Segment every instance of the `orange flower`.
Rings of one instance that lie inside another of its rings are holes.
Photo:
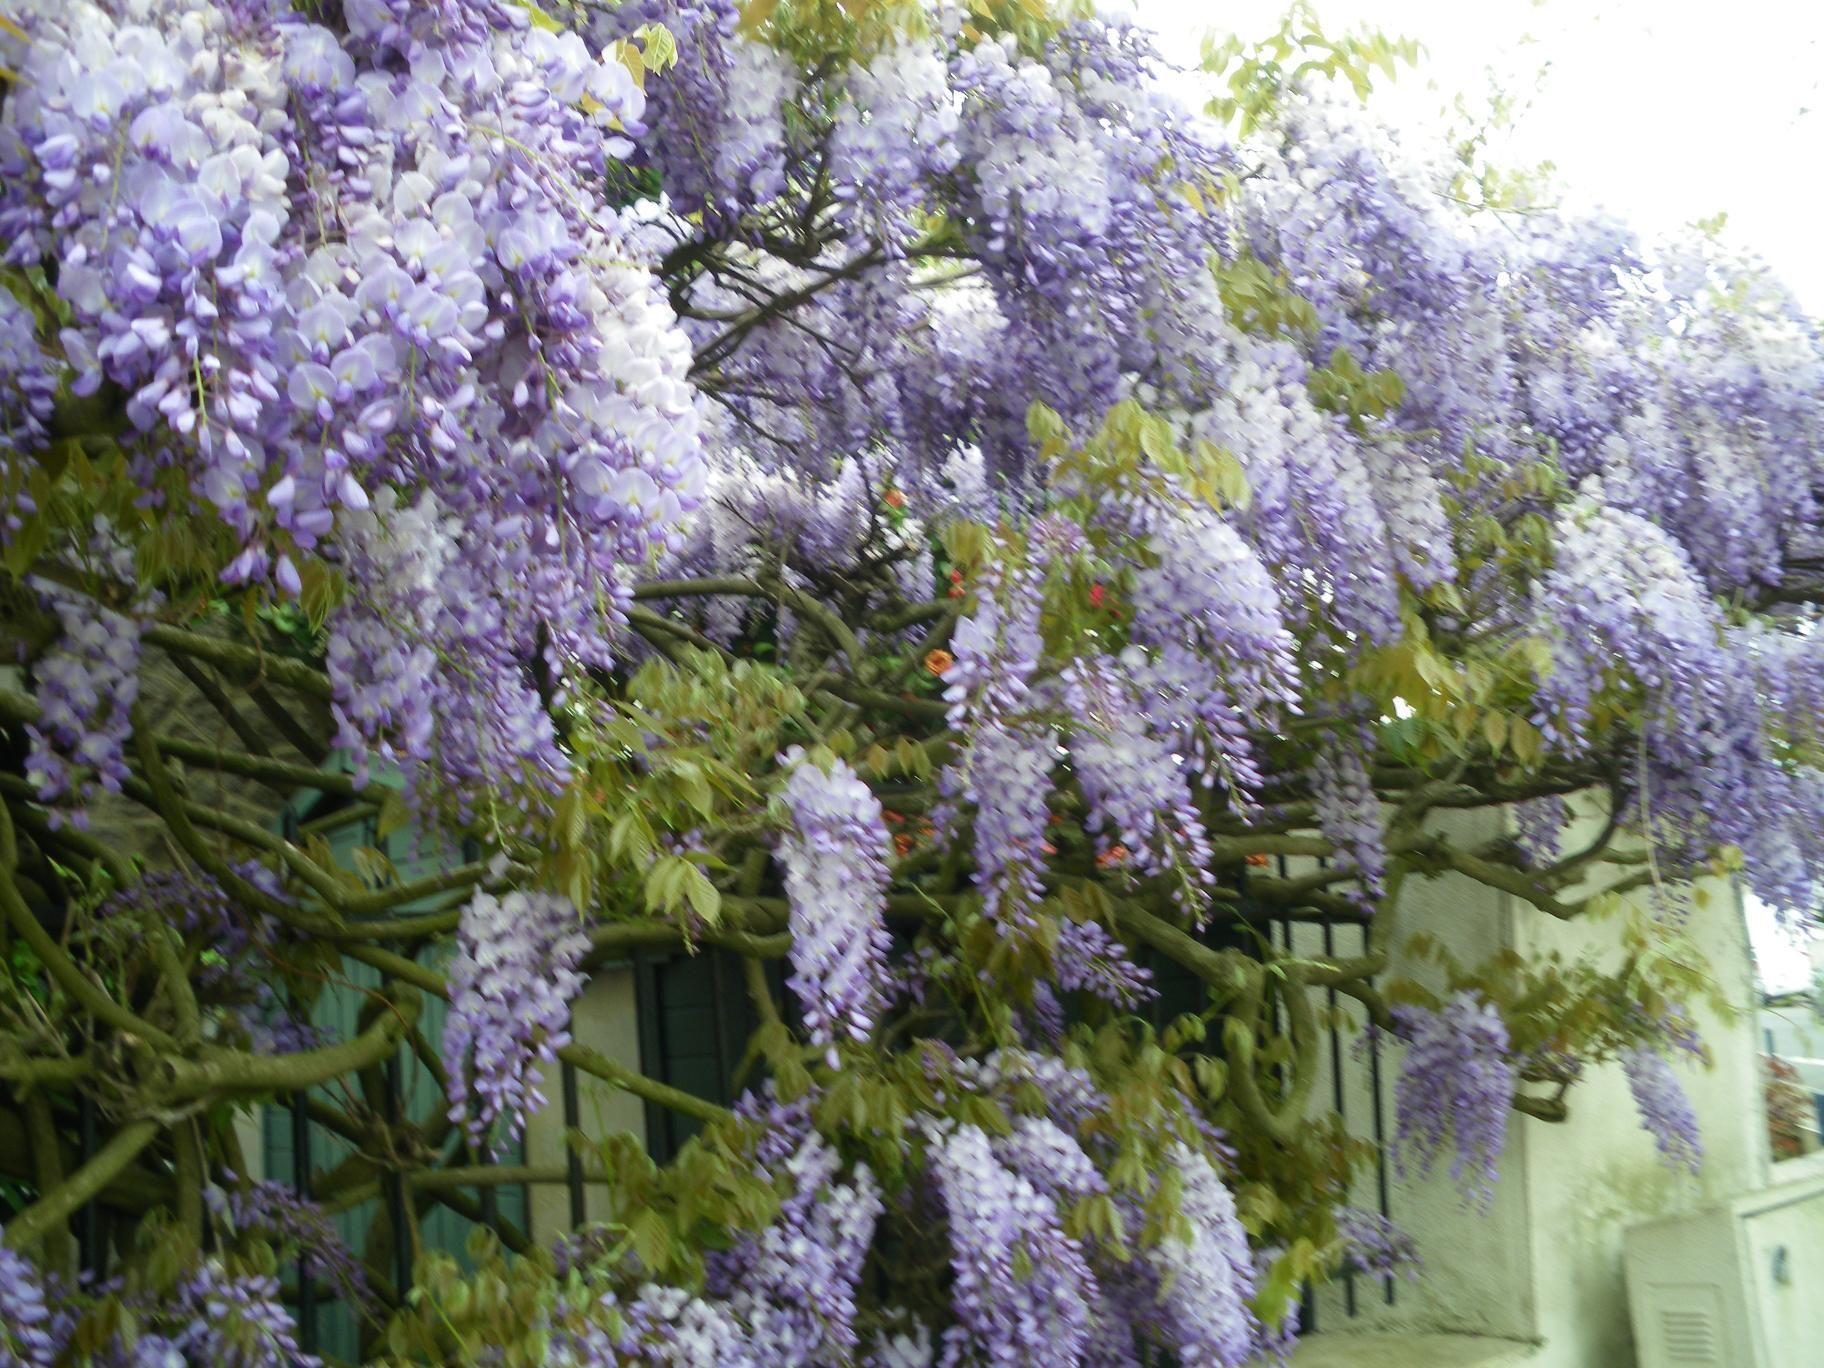
[[[1097,864],[1101,867],[1109,867],[1127,861],[1130,853],[1124,845],[1117,844],[1101,854],[1097,856]]]
[[[882,501],[889,507],[897,509],[905,507],[907,500],[906,495],[897,488],[887,490]]]
[[[902,858],[910,854],[914,846],[914,839],[909,833],[901,832],[894,835],[893,842],[897,855]]]
[[[924,666],[932,674],[940,677],[946,673],[954,663],[954,657],[940,647],[929,652],[924,659]]]
[[[903,814],[892,810],[883,810],[882,816],[884,820],[890,824],[897,824],[902,823],[906,820]]]
[[[1269,863],[1270,858],[1267,853],[1249,853],[1246,857],[1246,864],[1251,867],[1266,867]]]

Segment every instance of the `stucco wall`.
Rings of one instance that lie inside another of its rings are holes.
[[[1571,1118],[1560,1125],[1512,1114],[1498,1188],[1486,1214],[1463,1204],[1447,1173],[1388,1175],[1391,1214],[1419,1243],[1426,1264],[1419,1282],[1398,1284],[1391,1307],[1377,1285],[1357,1279],[1355,1316],[1347,1316],[1343,1289],[1321,1293],[1317,1319],[1321,1333],[1450,1333],[1501,1337],[1533,1343],[1526,1361],[1544,1368],[1632,1368],[1634,1359],[1622,1262],[1622,1231],[1640,1220],[1681,1212],[1766,1185],[1769,1171],[1750,960],[1737,892],[1719,881],[1704,890],[1707,905],[1693,910],[1689,924],[1696,957],[1735,1012],[1726,1019],[1700,1006],[1699,1026],[1716,1059],[1713,1069],[1678,1068],[1700,1121],[1707,1158],[1698,1179],[1676,1175],[1660,1162],[1650,1136],[1642,1130],[1624,1077],[1617,1066],[1594,1068],[1569,1094]],[[1505,946],[1531,956],[1557,951],[1570,960],[1587,955],[1608,966],[1620,962],[1619,915],[1567,924],[1459,876],[1448,875],[1407,888],[1397,946],[1423,931],[1435,936],[1466,964]],[[1343,1055],[1343,1099],[1352,1132],[1369,1135],[1372,1115],[1362,1061]],[[1451,839],[1469,846],[1498,833],[1495,816],[1483,814],[1445,819]],[[1383,1057],[1383,1132],[1391,1137],[1397,1050]],[[1442,971],[1401,951],[1394,970],[1437,985]],[[1319,1106],[1334,1106],[1334,1080],[1324,1077],[1314,1095]],[[1358,1204],[1374,1205],[1372,1175],[1355,1193]],[[1299,929],[1293,948],[1314,948],[1315,931]],[[1578,821],[1585,831],[1595,817],[1587,803]]]
[[[1622,1232],[1642,1220],[1687,1212],[1767,1185],[1770,1165],[1756,1026],[1753,973],[1738,889],[1716,880],[1696,890],[1705,905],[1693,908],[1688,928],[1694,948],[1720,996],[1735,1010],[1727,1018],[1699,1004],[1699,1028],[1714,1058],[1711,1069],[1677,1067],[1699,1118],[1706,1155],[1696,1179],[1676,1175],[1660,1161],[1651,1138],[1641,1127],[1620,1067],[1597,1068],[1572,1092],[1572,1119],[1564,1125],[1525,1124],[1516,1156],[1526,1167],[1541,1364],[1547,1368],[1627,1368],[1634,1360],[1622,1259]],[[1524,953],[1596,954],[1609,964],[1620,960],[1613,921],[1567,924],[1532,912],[1515,918],[1515,946]]]

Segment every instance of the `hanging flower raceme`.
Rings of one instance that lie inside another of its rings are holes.
[[[211,1214],[230,1238],[261,1238],[281,1250],[292,1247],[309,1260],[312,1276],[326,1279],[353,1305],[373,1309],[377,1303],[364,1266],[336,1228],[331,1215],[320,1206],[299,1196],[284,1184],[270,1180],[242,1181],[233,1173],[222,1174],[226,1187],[209,1184],[203,1192]]]
[[[1134,964],[1126,947],[1097,922],[1061,922],[1054,954],[1054,969],[1060,989],[1067,991],[1082,991],[1129,1010],[1158,996],[1150,969]]]
[[[27,731],[31,746],[26,773],[40,799],[52,807],[52,821],[61,822],[67,813],[78,827],[87,825],[87,804],[99,790],[117,794],[128,775],[125,747],[131,731],[130,714],[138,695],[141,621],[78,594],[56,593],[51,600],[63,633],[35,666],[35,679],[42,715]]]
[[[781,793],[793,825],[777,844],[790,906],[792,989],[802,1005],[806,1032],[817,1044],[832,1045],[840,1037],[864,1042],[871,1033],[883,1000],[888,937],[884,915],[890,840],[878,798],[844,761],[831,759],[827,768],[795,748],[781,759],[792,771]]]
[[[1180,1361],[1234,1368],[1252,1358],[1258,1325],[1248,1305],[1257,1284],[1255,1265],[1229,1189],[1207,1156],[1179,1142],[1172,1147],[1169,1159],[1182,1187],[1180,1210],[1190,1234],[1170,1234],[1150,1255],[1162,1294],[1158,1314],[1165,1325],[1167,1342]]]
[[[19,497],[21,492],[9,487],[13,479],[21,478],[26,468],[24,457],[46,441],[59,379],[60,364],[38,341],[34,316],[9,289],[0,286],[0,456],[5,456],[5,473],[0,473],[0,490],[10,501]],[[16,530],[0,523],[0,546]]]
[[[647,120],[651,131],[640,140],[638,158],[659,171],[668,197],[685,213],[704,213],[712,223],[737,218],[743,210],[777,197],[786,187],[788,143],[784,116],[790,76],[785,55],[740,29],[741,7],[732,0],[686,3],[675,0],[637,0],[602,12],[597,25],[601,38],[628,36],[644,24],[660,24],[672,33],[678,52],[677,64],[653,87]]]
[[[1403,1272],[1409,1277],[1418,1277],[1419,1253],[1414,1238],[1380,1212],[1352,1206],[1341,1206],[1334,1211],[1338,1238],[1349,1266],[1376,1277],[1390,1278],[1397,1272]]]
[[[707,1289],[748,1326],[749,1347],[757,1363],[807,1367],[846,1360],[856,1349],[856,1298],[862,1270],[882,1209],[877,1181],[864,1164],[843,1176],[839,1154],[815,1133],[805,1133],[775,1170],[791,1187],[777,1218],[761,1232],[712,1259]]]
[[[1398,1122],[1395,1143],[1402,1156],[1415,1156],[1421,1172],[1428,1172],[1448,1141],[1456,1147],[1449,1171],[1465,1197],[1486,1207],[1492,1200],[1509,1112],[1518,1079],[1506,1024],[1495,1008],[1470,991],[1461,991],[1436,1012],[1412,1008],[1396,1008],[1396,1033],[1407,1043],[1395,1091]]]
[[[976,612],[959,621],[952,640],[953,659],[944,671],[950,725],[963,731],[969,740],[956,762],[942,773],[939,786],[947,802],[939,814],[941,828],[961,818],[961,804],[972,804],[976,881],[989,916],[1018,918],[1043,895],[1040,881],[1054,769],[1059,753],[1055,728],[1032,716],[1034,683],[1043,651],[1040,629],[1044,567],[1041,563],[997,564],[979,578]]]
[[[1719,607],[1679,543],[1661,527],[1608,501],[1605,483],[1590,480],[1558,521],[1556,564],[1535,588],[1538,629],[1553,642],[1553,670],[1541,686],[1542,722],[1576,743],[1589,740],[1596,708],[1638,694],[1638,763],[1626,778],[1640,793],[1643,832],[1676,863],[1692,862],[1722,845],[1743,850],[1751,889],[1775,906],[1810,906],[1820,852],[1817,832],[1824,790],[1815,766],[1777,754],[1767,738],[1757,682],[1768,688],[1767,704],[1780,708],[1779,664],[1781,634],[1728,633]]]
[[[561,895],[515,891],[499,897],[478,891],[464,908],[458,929],[458,952],[448,971],[450,1010],[443,1036],[443,1055],[449,1078],[450,1118],[463,1127],[473,1150],[488,1145],[498,1154],[523,1130],[526,1114],[542,1106],[541,1065],[550,1063],[569,1040],[570,1005],[584,980],[576,969],[589,943],[575,907]]]
[[[1368,766],[1376,738],[1372,728],[1362,726],[1354,737],[1339,734],[1327,738],[1313,759],[1311,770],[1313,794],[1320,830],[1336,847],[1340,859],[1359,874],[1362,899],[1370,904],[1381,894],[1387,861],[1379,799],[1374,790]]]
[[[1666,1054],[1648,1044],[1625,1050],[1620,1060],[1643,1127],[1649,1132],[1663,1161],[1674,1170],[1685,1169],[1695,1174],[1701,1168],[1703,1149],[1696,1113]]]
[[[911,213],[926,201],[928,180],[950,173],[956,167],[960,101],[950,92],[944,60],[933,42],[903,36],[876,53],[866,66],[850,73],[846,100],[839,109],[830,143],[831,176],[840,194],[854,206],[864,225],[876,231],[891,247],[902,247],[912,234]]]
[[[1210,848],[1203,821],[1193,798],[1188,767],[1166,739],[1170,729],[1149,725],[1150,694],[1135,687],[1124,662],[1104,656],[1076,660],[1064,671],[1063,696],[1072,722],[1069,740],[1070,764],[1090,808],[1089,824],[1104,855],[1119,847],[1127,850],[1143,874],[1173,874],[1179,881],[1179,898],[1195,916],[1201,913],[1195,888],[1209,881]]]
[[[958,1323],[944,1333],[943,1363],[987,1362],[1021,1368],[1080,1363],[1090,1335],[1089,1307],[1095,1294],[1095,1281],[1079,1242],[1065,1233],[1056,1203],[1026,1178],[1006,1167],[996,1156],[988,1136],[975,1126],[965,1125],[931,1138],[931,1172],[947,1212],[954,1285],[952,1304]]]

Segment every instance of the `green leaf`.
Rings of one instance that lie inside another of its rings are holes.
[[[719,921],[721,905],[721,895],[703,872],[695,864],[687,864],[683,883],[684,895],[694,913],[706,923],[713,925]]]

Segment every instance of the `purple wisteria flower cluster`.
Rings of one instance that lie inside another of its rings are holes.
[[[1182,1361],[1229,1366],[1246,1362],[1253,1356],[1260,1328],[1247,1302],[1255,1288],[1256,1266],[1228,1188],[1206,1154],[1180,1143],[1173,1147],[1170,1159],[1183,1188],[1181,1214],[1189,1235],[1175,1235],[1161,1243],[1154,1257],[1159,1284],[1164,1291],[1158,1313],[1172,1328],[1171,1342]]]
[[[269,0],[226,7],[179,0],[147,7],[27,5],[18,17],[27,41],[2,40],[18,79],[0,118],[1,217],[12,265],[51,264],[69,320],[57,339],[80,396],[108,382],[125,392],[127,470],[175,516],[211,511],[236,538],[221,578],[300,595],[314,560],[325,554],[350,591],[329,624],[341,743],[381,753],[460,791],[503,782],[549,793],[566,771],[543,701],[522,666],[537,655],[561,681],[608,662],[630,570],[672,539],[704,480],[688,345],[618,216],[589,193],[641,125],[645,99],[617,53],[532,23],[526,7],[500,1],[454,9],[383,1],[347,6],[335,31]],[[8,369],[9,381],[41,408],[42,368]],[[8,348],[21,325],[8,310]]]
[[[961,818],[960,804],[971,803],[977,879],[989,915],[1017,920],[1041,895],[1038,870],[1042,868],[1055,766],[1061,755],[1056,728],[1033,715],[1033,683],[1043,649],[1040,631],[1044,566],[1027,562],[998,565],[981,578],[975,611],[958,622],[951,647],[955,655],[944,680],[949,723],[970,737],[962,759],[942,775],[945,826]]]
[[[584,982],[577,967],[588,946],[588,936],[575,906],[560,895],[515,890],[498,897],[478,891],[464,907],[458,931],[458,952],[448,970],[450,1009],[443,1033],[443,1055],[450,1082],[450,1118],[463,1127],[473,1150],[491,1145],[498,1155],[523,1129],[526,1113],[544,1104],[541,1070],[569,1040],[570,1004]]]
[[[16,530],[16,515],[9,505],[20,497],[27,500],[24,511],[35,511],[28,494],[16,489],[13,482],[23,477],[26,467],[23,457],[46,442],[60,375],[57,362],[38,341],[34,316],[11,291],[0,287],[0,454],[6,457],[6,472],[0,475],[0,489],[8,493],[8,522],[0,522],[0,545]]]
[[[1698,1172],[1704,1152],[1696,1113],[1666,1054],[1651,1045],[1640,1045],[1623,1052],[1620,1060],[1643,1126],[1653,1138],[1660,1156],[1670,1168]]]
[[[668,198],[682,213],[707,215],[711,223],[778,196],[785,189],[788,147],[784,109],[790,94],[790,74],[784,56],[767,45],[738,36],[741,8],[732,0],[685,3],[680,0],[633,0],[596,20],[600,38],[619,37],[649,23],[665,26],[677,43],[680,58],[666,80],[654,84],[635,158],[659,171]]]
[[[1353,1206],[1340,1206],[1334,1212],[1338,1236],[1347,1266],[1376,1277],[1391,1278],[1397,1271],[1415,1279],[1418,1275],[1420,1260],[1417,1244],[1413,1237],[1380,1212]]]
[[[1313,789],[1320,830],[1334,843],[1341,857],[1359,873],[1363,898],[1372,902],[1382,890],[1386,861],[1379,801],[1374,791],[1368,767],[1373,737],[1358,735],[1354,737],[1338,736],[1315,756],[1312,766]]]
[[[1130,1009],[1157,997],[1150,970],[1133,962],[1126,947],[1097,922],[1061,922],[1052,965],[1061,990],[1085,992]]]
[[[846,1167],[836,1149],[809,1128],[807,1105],[780,1103],[769,1089],[744,1095],[736,1111],[760,1126],[755,1173],[784,1190],[777,1216],[760,1231],[741,1235],[730,1247],[710,1254],[702,1293],[646,1282],[628,1293],[588,1288],[586,1261],[569,1286],[591,1293],[584,1302],[568,1289],[557,1300],[548,1362],[580,1368],[648,1365],[652,1368],[691,1368],[711,1364],[743,1368],[814,1368],[853,1361],[857,1346],[857,1299],[863,1267],[883,1208],[877,1181],[864,1163]]]
[[[322,1031],[301,1016],[299,1005],[279,989],[279,980],[289,953],[296,948],[296,934],[271,915],[250,910],[235,900],[217,879],[197,873],[149,870],[135,883],[112,893],[97,909],[98,923],[130,919],[150,934],[179,933],[195,947],[199,963],[192,981],[199,1003],[214,1010],[225,1038],[241,1038],[261,1053],[283,1054],[307,1049],[322,1043]],[[245,861],[230,871],[266,897],[283,900],[287,895],[270,869]]]
[[[777,846],[790,906],[792,986],[802,1007],[806,1032],[815,1043],[830,1045],[840,1037],[864,1042],[869,1037],[883,1000],[889,937],[884,916],[890,842],[879,799],[845,762],[835,759],[827,770],[812,759],[788,752],[783,763],[794,767],[781,793],[793,823]]]
[[[1089,824],[1104,855],[1120,845],[1143,873],[1177,873],[1183,886],[1207,881],[1210,850],[1204,823],[1193,797],[1190,769],[1165,738],[1147,726],[1146,695],[1136,686],[1124,661],[1108,656],[1079,658],[1067,668],[1062,681],[1063,698],[1072,723],[1068,742],[1069,762],[1090,808]],[[1199,910],[1194,898],[1187,898],[1194,916]]]
[[[276,1279],[207,1259],[180,1277],[170,1297],[156,1300],[143,1291],[111,1291],[119,1303],[99,1335],[86,1333],[78,1347],[79,1315],[50,1304],[45,1284],[20,1254],[0,1247],[0,1368],[52,1368],[77,1353],[97,1368],[317,1368],[322,1360],[299,1350],[295,1326]]]
[[[958,1324],[945,1331],[940,1362],[947,1365],[976,1361],[1014,1365],[1081,1361],[1090,1336],[1088,1295],[1094,1281],[1080,1243],[1064,1231],[1057,1205],[1026,1177],[1000,1162],[987,1136],[976,1126],[964,1126],[932,1139],[932,1175],[947,1212],[955,1283],[951,1299]]]
[[[249,1237],[262,1239],[280,1249],[293,1249],[308,1258],[312,1276],[326,1280],[351,1305],[370,1309],[378,1304],[364,1267],[321,1206],[301,1198],[286,1185],[269,1180],[242,1181],[232,1171],[221,1174],[223,1185],[210,1185],[203,1193],[210,1212],[230,1238]]]
[[[1414,1158],[1421,1173],[1427,1173],[1448,1144],[1455,1145],[1449,1172],[1467,1200],[1486,1206],[1492,1201],[1517,1075],[1506,1024],[1494,1007],[1474,993],[1465,991],[1454,994],[1440,1011],[1395,1008],[1396,1032],[1406,1045],[1394,1094],[1397,1111],[1396,1149],[1403,1159]]]
[[[53,821],[71,820],[78,827],[87,827],[87,802],[99,791],[118,794],[128,775],[125,748],[131,733],[131,711],[138,696],[142,622],[79,594],[47,594],[62,630],[53,648],[36,663],[34,673],[42,714],[26,731],[31,744],[26,773],[40,800],[51,806]]]
[[[799,1013],[755,1038],[765,1086],[704,1128],[654,1184],[704,1179],[684,1200],[565,1245],[560,1280],[512,1301],[557,1365],[1239,1365],[1285,1351],[1297,1317],[1260,1324],[1278,1256],[1330,1231],[1315,1201],[1242,1202],[1243,1185],[1309,1169],[1334,1196],[1337,1163],[1234,1072],[1297,1073],[1277,1017],[1345,987],[1373,1005],[1384,920],[1358,959],[1303,962],[1216,941],[1224,923],[1382,917],[1402,880],[1496,869],[1509,896],[1571,899],[1611,861],[1547,871],[1572,794],[1595,789],[1649,863],[1607,891],[1736,864],[1758,895],[1793,910],[1824,902],[1824,442],[1824,335],[1787,294],[1707,240],[1650,247],[1606,219],[1462,211],[1457,157],[1394,140],[1313,63],[1283,73],[1240,133],[1192,106],[1137,23],[1091,5],[640,0],[588,5],[489,0],[17,0],[0,19],[0,635],[23,668],[3,719],[26,756],[6,795],[22,903],[58,889],[90,802],[147,792],[132,772],[143,650],[197,659],[317,762],[266,686],[282,671],[364,785],[396,766],[420,830],[504,853],[459,913],[382,917],[421,964],[448,947],[447,1114],[470,1152],[517,1137],[568,1034],[600,901],[659,941],[785,956]],[[299,875],[296,926],[273,874],[243,863],[213,880],[152,874],[101,907],[101,930],[179,936],[200,1012],[108,965],[77,935],[61,982],[89,1057],[300,1053],[318,1041],[278,992],[368,933],[302,845],[210,812],[191,770],[166,818]],[[1438,1011],[1399,1007],[1398,1152],[1488,1206],[1519,1076],[1569,1082],[1613,1049],[1555,1041],[1524,1058],[1469,968]],[[132,1292],[102,1364],[304,1364],[277,1287],[220,1239],[153,1304]],[[1702,1143],[1671,1061],[1696,1046],[1677,1008],[1630,1034],[1620,1064],[1662,1157],[1695,1169]],[[360,1273],[316,1209],[228,1176],[207,1230],[295,1246],[353,1295]],[[60,1289],[0,1248],[0,1368],[70,1356]],[[751,773],[690,760],[711,680],[767,713]],[[1348,1265],[1380,1276],[1410,1261],[1411,1241],[1379,1217],[1344,1207],[1335,1239]],[[1427,813],[1519,796],[1518,846],[1455,847]],[[729,920],[671,913],[639,877],[652,854],[692,859]],[[1211,989],[1176,1026],[1129,945],[1190,970]],[[301,767],[250,742],[220,773],[290,789]],[[1250,876],[1277,851],[1327,863],[1309,878]],[[1222,1129],[1251,1123],[1274,1135],[1273,1164]],[[176,734],[137,740],[206,761]],[[896,963],[887,913],[915,944]]]
[[[19,1253],[0,1244],[0,1368],[51,1368],[61,1353],[68,1326],[59,1324],[51,1309],[39,1270]]]

